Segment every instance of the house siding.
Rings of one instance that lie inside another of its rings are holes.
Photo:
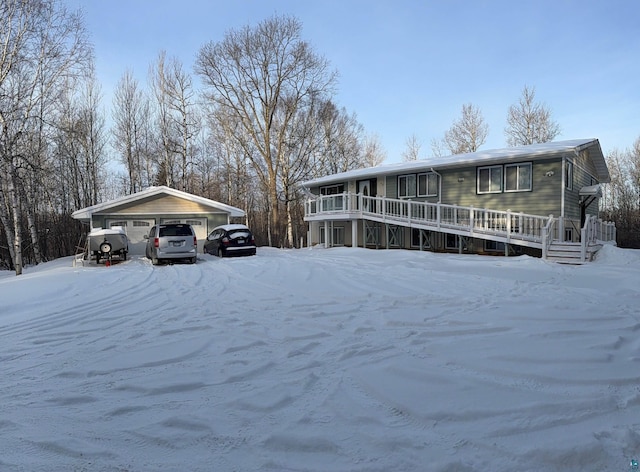
[[[173,196],[167,196],[158,195],[129,203],[107,210],[111,214],[116,213],[120,215],[158,214],[159,213],[170,214],[185,213],[202,214],[211,212],[211,208],[202,204]],[[100,215],[100,212],[95,213]]]
[[[520,192],[506,192],[487,194],[477,194],[477,166],[471,167],[448,169],[439,171],[442,180],[441,185],[442,194],[440,198],[436,197],[421,198],[416,196],[410,200],[436,203],[439,199],[441,203],[465,206],[473,206],[477,208],[488,208],[498,210],[520,212],[545,216],[552,214],[556,216],[560,215],[561,209],[562,177],[563,179],[561,158],[532,161],[532,190]],[[410,175],[404,173],[396,175],[386,176],[386,198],[398,198],[398,175]],[[429,171],[426,169],[421,172],[414,172],[417,174]],[[553,172],[552,176],[547,176],[547,172]]]
[[[570,218],[578,220],[581,216],[580,205],[580,197],[579,192],[582,187],[598,184],[597,173],[591,158],[590,160],[588,150],[583,150],[576,156],[567,159],[573,163],[573,184],[572,189],[566,189],[565,194],[565,200],[566,216]],[[587,214],[598,215],[599,210],[597,199],[589,205],[586,210]]]

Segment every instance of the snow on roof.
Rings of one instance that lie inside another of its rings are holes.
[[[245,212],[238,208],[205,198],[165,186],[152,186],[142,191],[78,210],[73,213],[72,218],[80,220],[86,220],[90,219],[92,214],[152,196],[163,194],[170,195],[181,198],[207,206],[212,207],[228,212],[231,217],[241,217],[245,216]]]
[[[596,138],[552,142],[507,148],[488,150],[459,154],[443,157],[435,157],[408,162],[391,164],[353,170],[345,172],[321,177],[304,182],[300,185],[307,188],[318,185],[330,183],[384,175],[399,174],[405,172],[411,172],[419,170],[442,169],[498,161],[539,158],[554,154],[571,153],[579,151],[587,147],[595,146],[597,150],[594,157],[601,182],[608,182],[609,176],[599,143]]]

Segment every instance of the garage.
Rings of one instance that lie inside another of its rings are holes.
[[[184,223],[192,225],[197,235],[199,252],[202,252],[203,243],[207,235],[214,227],[224,224],[239,222],[244,222],[245,212],[238,208],[219,202],[164,186],[154,186],[142,191],[73,212],[72,217],[87,224],[87,233],[95,229],[121,226],[125,231],[129,240],[129,254],[134,255],[144,255],[146,242],[144,238],[154,224],[173,223]]]
[[[180,223],[187,224],[191,225],[195,232],[198,241],[205,240],[210,230],[208,227],[206,218],[161,218],[160,224]]]
[[[133,219],[129,220],[125,219],[112,219],[107,221],[106,227],[110,228],[114,226],[119,226],[124,229],[129,241],[129,254],[144,254],[144,249],[146,242],[144,236],[148,234],[150,229],[155,223],[155,219]]]

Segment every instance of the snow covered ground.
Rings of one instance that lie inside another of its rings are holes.
[[[640,457],[640,251],[605,247],[595,262],[581,266],[559,265],[528,257],[510,258],[342,248],[291,250],[260,248],[257,257],[222,259],[200,254],[197,265],[152,266],[144,257],[111,266],[72,267],[70,257],[27,269],[22,277],[0,273],[0,471],[11,471],[484,471],[629,471],[630,459]]]

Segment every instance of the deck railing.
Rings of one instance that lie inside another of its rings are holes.
[[[446,228],[464,231],[470,234],[498,234],[508,239],[517,239],[541,243],[544,230],[548,223],[550,217],[545,217],[517,212],[493,210],[447,204],[423,202],[391,198],[366,196],[359,194],[344,193],[338,195],[320,196],[307,200],[305,204],[305,217],[326,215],[347,214],[351,217],[358,218],[367,217],[378,221],[437,229]]]
[[[350,193],[336,195],[320,196],[308,199],[305,203],[305,219],[323,215],[330,216],[344,215],[350,218],[366,218],[381,222],[439,230],[448,229],[463,232],[471,236],[494,235],[508,242],[514,240],[532,242],[546,253],[553,241],[564,241],[566,234],[561,234],[567,220],[563,221],[553,215],[545,216],[527,214],[520,212],[502,211],[438,203],[433,203],[383,197],[374,197]],[[616,232],[614,223],[604,222],[594,216],[588,216],[580,232],[583,247],[600,244],[604,242],[615,242]]]

